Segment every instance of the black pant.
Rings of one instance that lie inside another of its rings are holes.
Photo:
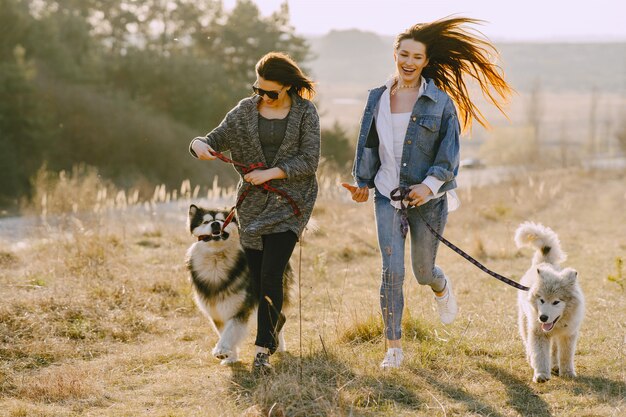
[[[297,242],[297,237],[295,233],[289,231],[274,234],[262,235],[263,250],[245,249],[247,259],[252,281],[256,291],[260,295],[257,320],[257,334],[255,345],[268,348],[273,352],[278,346],[276,330],[277,321],[283,305],[283,276],[287,265]]]

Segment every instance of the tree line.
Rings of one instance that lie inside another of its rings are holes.
[[[185,146],[192,137],[206,133],[218,124],[229,109],[240,99],[250,94],[255,62],[266,52],[276,50],[287,52],[298,62],[305,63],[310,57],[309,46],[304,38],[296,34],[289,21],[289,11],[286,2],[270,16],[262,16],[252,0],[238,0],[232,10],[226,12],[220,0],[145,0],[140,2],[124,0],[0,0],[0,172],[0,202],[7,203],[30,192],[30,179],[43,164],[51,171],[67,170],[79,162],[96,167],[101,174],[122,186],[131,186],[138,182],[159,183],[176,186],[186,177],[199,184],[215,174],[232,181],[234,172],[224,164],[203,164],[190,159]],[[346,133],[336,126],[326,132],[332,141],[326,149],[329,158],[348,158]]]

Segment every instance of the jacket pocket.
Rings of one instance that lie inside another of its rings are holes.
[[[437,116],[420,116],[418,123],[418,130],[417,145],[420,150],[429,156],[435,156],[436,151],[441,121],[441,118]]]

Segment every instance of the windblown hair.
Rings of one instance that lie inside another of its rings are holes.
[[[280,52],[270,52],[263,56],[257,63],[255,68],[257,75],[269,81],[273,81],[285,85],[291,85],[289,92],[298,94],[302,98],[311,99],[315,96],[314,82],[304,74],[292,58],[285,54]]]
[[[423,77],[433,79],[436,86],[450,96],[457,106],[463,131],[469,130],[474,119],[483,126],[488,128],[488,123],[486,119],[470,98],[463,76],[468,75],[477,81],[486,99],[493,104],[506,116],[503,107],[512,91],[510,85],[505,81],[502,69],[492,61],[499,56],[496,48],[486,39],[477,36],[472,32],[481,33],[475,30],[461,27],[465,24],[479,24],[483,21],[475,19],[459,17],[441,19],[433,22],[416,24],[397,36],[393,48],[397,50],[403,40],[410,39],[423,43],[426,47],[426,57],[430,60],[422,72]]]

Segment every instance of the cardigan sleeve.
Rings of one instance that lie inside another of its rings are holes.
[[[232,135],[233,127],[234,129],[236,115],[241,105],[239,105],[229,111],[220,124],[205,136],[203,137],[196,137],[189,143],[189,151],[193,156],[197,158],[196,153],[192,150],[192,145],[195,140],[200,140],[212,147],[215,151],[224,152],[230,149],[230,142]]]

